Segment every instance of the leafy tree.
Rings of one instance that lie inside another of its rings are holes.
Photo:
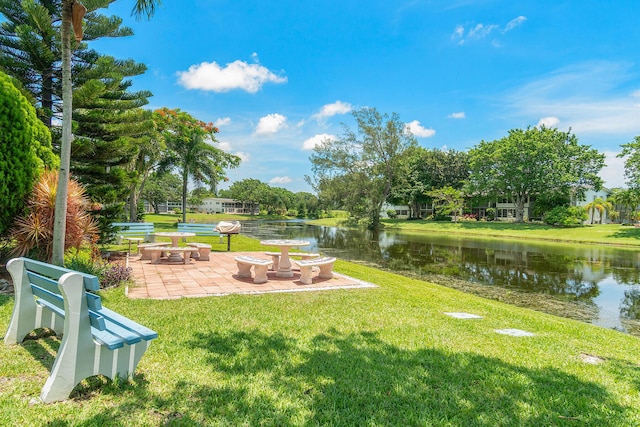
[[[113,203],[130,197],[131,204],[135,210],[137,202],[137,185],[144,179],[146,170],[138,165],[140,157],[145,155],[146,151],[159,152],[158,144],[154,144],[155,150],[146,150],[146,145],[158,141],[149,137],[154,133],[151,112],[142,109],[151,93],[147,91],[130,92],[131,81],[124,78],[140,74],[147,68],[132,61],[117,61],[111,57],[104,56],[98,58],[93,67],[85,72],[83,77],[88,78],[74,92],[74,121],[77,125],[74,130],[73,155],[71,161],[71,168],[74,175],[84,185],[92,199],[105,203]]]
[[[603,182],[597,175],[604,165],[604,155],[588,146],[579,145],[576,137],[569,132],[564,132],[544,127],[538,128],[516,129],[510,131],[507,137],[489,142],[482,141],[469,152],[471,171],[469,182],[469,193],[485,194],[509,198],[513,200],[516,213],[516,222],[522,222],[524,218],[524,206],[531,196],[549,195],[553,194],[566,195],[572,191],[583,192],[587,185],[599,190]]]
[[[196,184],[203,183],[211,185],[225,178],[225,168],[238,166],[241,160],[236,156],[226,153],[213,145],[216,141],[215,134],[219,131],[210,123],[205,123],[178,109],[174,110],[163,108],[155,112],[154,119],[164,138],[167,148],[167,154],[161,159],[158,171],[162,173],[176,167],[180,172],[182,183],[183,222],[186,222],[186,212],[188,188],[188,181],[191,177]]]
[[[426,194],[433,199],[437,207],[438,214],[443,215],[453,215],[453,222],[457,222],[457,217],[461,212],[464,205],[464,193],[460,190],[455,189],[451,187],[443,187],[443,188],[432,190]]]
[[[268,185],[260,181],[260,180],[248,178],[241,181],[234,182],[230,187],[226,195],[230,198],[242,202],[251,206],[251,211],[254,212],[255,207],[264,196],[262,195],[267,191]]]
[[[355,219],[366,219],[368,227],[376,229],[379,225],[381,208],[391,191],[391,187],[402,160],[409,148],[417,145],[415,138],[405,130],[405,125],[396,113],[381,115],[375,108],[363,108],[353,112],[358,128],[356,132],[344,125],[344,135],[336,140],[327,140],[315,148],[310,158],[314,177],[308,179],[319,193],[330,200],[341,203]]]
[[[168,173],[164,174],[152,174],[146,184],[141,194],[141,198],[149,202],[149,203],[153,208],[155,213],[159,213],[159,205],[168,201],[173,201],[178,200],[181,196],[181,180],[179,176],[175,174]]]
[[[584,206],[584,209],[588,212],[590,212],[591,220],[591,224],[594,224],[595,215],[595,211],[599,211],[599,223],[602,224],[603,217],[605,212],[609,212],[613,210],[613,205],[609,202],[602,199],[598,197],[596,199]]]
[[[4,234],[11,225],[15,216],[21,213],[25,206],[26,199],[38,177],[46,168],[58,168],[58,159],[52,151],[51,138],[49,131],[36,116],[35,109],[15,86],[9,76],[0,72],[0,148],[0,183],[0,207],[0,234]]]
[[[627,180],[626,182],[629,187],[630,188],[636,191],[640,191],[640,136],[636,136],[633,141],[622,145],[622,150],[618,157],[620,158],[624,158],[625,171],[624,173]]]
[[[451,150],[426,149],[422,147],[412,147],[407,151],[407,155],[403,160],[400,167],[401,173],[396,174],[389,202],[396,204],[408,204],[413,217],[420,217],[420,205],[430,202],[432,198],[427,194],[433,190],[448,187],[462,189],[468,177],[469,169],[468,156],[466,152]]]

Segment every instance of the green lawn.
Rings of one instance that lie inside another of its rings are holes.
[[[187,425],[253,426],[258,425],[297,426],[322,425],[347,426],[375,425],[498,426],[635,426],[640,425],[640,341],[633,336],[469,295],[444,287],[345,262],[338,262],[335,270],[380,285],[370,289],[198,298],[164,301],[128,300],[122,288],[102,292],[105,305],[159,332],[159,338],[151,343],[132,381],[116,383],[95,379],[79,385],[68,402],[51,404],[29,404],[40,393],[58,345],[58,339],[46,335],[12,347],[0,345],[0,425],[116,425],[128,426]],[[14,298],[0,295],[0,332],[7,329]],[[512,337],[494,332],[503,328],[517,328],[536,334],[532,337]],[[481,315],[482,319],[460,321],[443,313],[460,311]],[[239,235],[233,250],[252,250],[256,242]],[[584,362],[597,356],[598,365]]]

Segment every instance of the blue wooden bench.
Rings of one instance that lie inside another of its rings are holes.
[[[112,379],[119,377],[125,379],[133,375],[137,365],[152,340],[157,338],[157,333],[121,315],[102,306],[100,296],[91,292],[99,290],[98,277],[26,258],[14,258],[7,263],[7,269],[13,278],[15,297],[14,308],[9,327],[4,339],[5,343],[10,345],[20,343],[34,329],[49,328],[62,335],[61,343],[48,378],[41,392],[42,402],[53,402],[67,399],[74,387],[85,378],[101,374]]]
[[[220,236],[219,232],[215,230],[216,224],[187,223],[178,223],[177,232],[189,232],[194,233],[198,236]]]
[[[155,232],[153,223],[139,222],[133,222],[129,223],[123,222],[111,223],[112,227],[117,227],[116,234],[116,243],[120,244],[123,238],[132,237],[142,237],[145,242],[150,242],[155,240],[154,232]]]

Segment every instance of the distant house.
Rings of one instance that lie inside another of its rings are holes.
[[[209,213],[218,213],[241,214],[249,214],[253,215],[259,213],[259,206],[256,202],[252,204],[226,198],[206,198],[201,202],[203,203],[195,208],[199,211]]]
[[[486,217],[486,210],[490,208],[495,209],[495,220],[500,221],[515,221],[515,206],[513,202],[510,198],[499,198],[495,200],[471,205],[473,199],[468,199],[464,210],[476,216],[478,220]],[[401,218],[418,217],[425,218],[434,212],[433,206],[425,204],[421,205],[419,213],[413,213],[407,205],[393,205],[386,203],[382,206],[380,214],[381,218],[388,218],[388,210],[395,210],[397,218]],[[587,190],[582,198],[572,197],[571,205],[583,207],[598,198],[606,201],[612,192],[605,187],[598,191],[591,189]],[[535,197],[532,197],[524,203],[524,221],[528,221],[533,218],[533,208],[535,204]],[[594,223],[600,223],[600,214],[596,209],[595,214]],[[610,222],[607,212],[603,212],[603,223]],[[589,217],[585,224],[591,223],[591,217],[592,213],[588,211]]]

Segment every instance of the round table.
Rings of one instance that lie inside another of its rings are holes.
[[[289,249],[292,247],[306,246],[310,245],[310,242],[302,240],[286,240],[276,239],[274,240],[264,240],[260,242],[262,245],[269,246],[276,246],[280,248],[281,253],[278,270],[276,273],[276,277],[283,277],[288,278],[293,277],[293,273],[289,256]]]
[[[160,237],[169,237],[172,242],[172,247],[178,247],[180,238],[192,237],[196,235],[196,233],[188,232],[157,232],[153,235]],[[170,252],[168,260],[172,262],[182,261],[182,258],[180,252]]]

